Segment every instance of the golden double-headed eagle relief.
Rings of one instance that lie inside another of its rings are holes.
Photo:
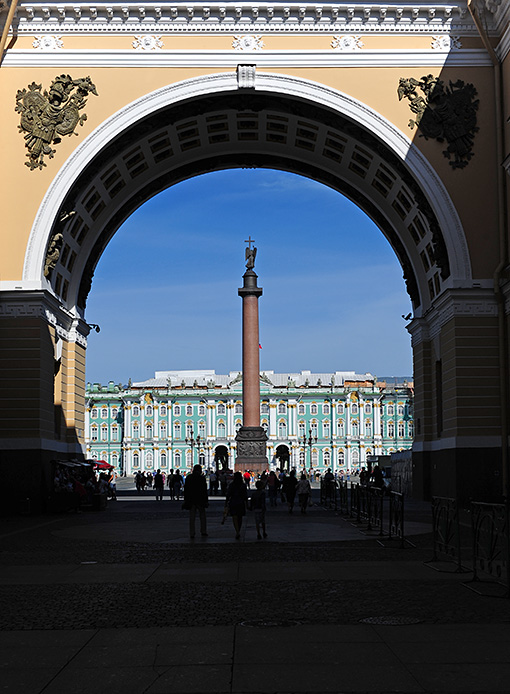
[[[86,114],[79,113],[85,106],[87,102],[87,96],[91,93],[97,96],[96,88],[89,77],[74,79],[69,75],[63,74],[56,77],[52,82],[49,89],[42,92],[42,85],[34,82],[26,89],[18,90],[16,97],[16,105],[15,110],[21,114],[19,130],[26,133],[24,137],[26,145],[29,151],[27,155],[28,161],[24,163],[32,170],[45,168],[44,155],[53,158],[56,151],[50,145],[59,143],[62,137],[73,134],[77,125],[82,125],[87,118]]]

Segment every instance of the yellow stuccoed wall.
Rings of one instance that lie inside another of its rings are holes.
[[[475,278],[490,278],[498,261],[497,234],[481,234],[479,230],[496,228],[498,221],[494,176],[488,176],[499,164],[494,153],[495,124],[493,71],[491,67],[456,67],[441,69],[425,65],[418,68],[392,67],[364,68],[301,68],[267,69],[267,72],[286,74],[320,83],[349,94],[378,112],[406,134],[424,154],[445,184],[460,215],[468,240]],[[0,257],[0,280],[15,281],[21,279],[26,247],[33,221],[44,195],[56,174],[77,145],[101,123],[127,104],[166,85],[194,77],[222,72],[232,73],[232,69],[176,68],[67,68],[64,62],[61,67],[37,68],[37,53],[34,49],[34,67],[2,67],[0,77],[0,101],[3,105],[0,146],[4,156],[0,176],[3,200],[1,225],[11,232]],[[412,116],[408,101],[398,102],[397,89],[399,77],[420,77],[430,73],[440,76],[445,82],[461,79],[475,85],[480,103],[478,114],[479,132],[475,138],[474,157],[464,170],[452,170],[442,152],[443,146],[435,141],[427,141],[407,125]],[[66,137],[57,145],[55,159],[46,158],[47,168],[31,171],[24,164],[27,152],[22,134],[18,132],[19,115],[14,110],[16,92],[34,81],[48,87],[55,76],[64,72],[76,77],[89,75],[97,88],[99,96],[90,95],[84,111],[88,116],[84,126],[77,128],[77,136]],[[218,36],[173,34],[162,37],[165,49],[231,50],[235,34]],[[333,34],[308,36],[262,35],[266,50],[325,50],[330,48]],[[64,36],[65,49],[132,49],[133,36],[76,36]],[[362,36],[366,48],[426,49],[430,47],[431,36]],[[30,49],[34,37],[24,36],[15,41],[14,49]],[[253,54],[238,52],[238,63],[253,62]],[[468,38],[464,46],[480,48],[480,41]]]

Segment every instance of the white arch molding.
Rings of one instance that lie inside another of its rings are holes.
[[[389,121],[365,104],[344,93],[316,82],[286,75],[267,73],[257,73],[253,91],[282,95],[318,104],[349,118],[379,138],[401,160],[420,185],[440,225],[449,257],[451,275],[448,282],[450,286],[471,284],[471,269],[468,248],[460,220],[446,188],[429,162],[407,136]],[[64,164],[53,180],[41,204],[34,221],[26,251],[23,273],[22,289],[45,289],[52,291],[50,283],[43,276],[44,262],[50,232],[61,205],[77,178],[94,157],[116,137],[140,120],[161,109],[192,98],[238,91],[239,87],[236,73],[221,73],[194,78],[169,85],[144,96],[129,104],[102,123],[81,143]]]

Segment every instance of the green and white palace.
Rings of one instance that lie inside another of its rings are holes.
[[[126,386],[87,384],[86,453],[88,459],[104,460],[114,465],[119,474],[132,475],[138,470],[171,469],[189,470],[197,462],[208,468],[228,466],[234,468],[236,453],[236,433],[242,424],[242,375],[236,371],[222,376],[210,370],[156,372],[154,378]],[[384,455],[411,448],[413,439],[413,382],[405,377],[377,378],[368,373],[341,372],[329,373],[276,373],[267,370],[260,375],[260,405],[261,423],[267,434],[267,455],[270,469],[281,468],[313,469],[323,473],[329,466],[335,471],[356,469],[365,464],[368,456]]]

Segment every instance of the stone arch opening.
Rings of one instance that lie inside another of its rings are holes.
[[[231,75],[218,75],[174,85],[134,103],[95,131],[61,170],[44,201],[34,225],[25,264],[24,278],[51,290],[62,305],[77,318],[83,318],[95,268],[109,241],[126,218],[149,198],[173,184],[199,174],[227,168],[260,167],[284,170],[312,178],[345,194],[373,219],[390,243],[400,262],[416,316],[420,316],[452,280],[466,278],[471,273],[460,223],[445,190],[431,168],[406,137],[378,115],[345,95],[309,82],[268,74],[257,76],[257,89],[240,88]]]
[[[290,471],[291,467],[290,456],[290,450],[288,446],[284,444],[277,445],[275,452],[275,458],[276,466],[281,470]]]
[[[228,469],[229,465],[229,451],[227,446],[222,445],[218,445],[214,451],[214,463],[217,470],[224,470]]]

